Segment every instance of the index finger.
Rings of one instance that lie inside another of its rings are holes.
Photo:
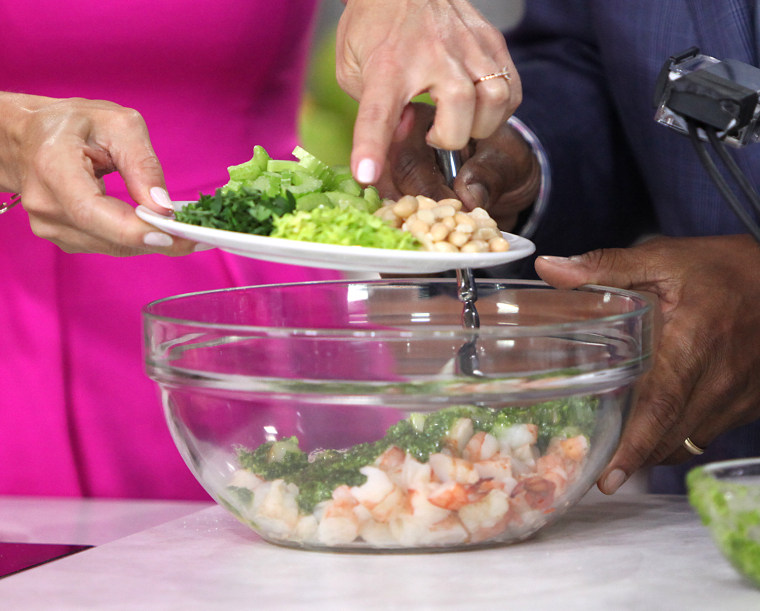
[[[355,122],[351,158],[351,170],[356,179],[362,184],[370,184],[376,181],[382,173],[385,160],[395,131],[400,122],[403,111],[411,98],[403,91],[389,86],[387,82],[373,78],[368,81],[362,93]]]

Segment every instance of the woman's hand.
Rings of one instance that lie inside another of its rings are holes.
[[[109,102],[80,99],[57,99],[4,93],[0,98],[1,120],[4,142],[1,153],[0,183],[4,190],[19,192],[33,232],[40,237],[50,240],[66,252],[94,252],[120,256],[158,252],[171,255],[187,254],[193,250],[193,242],[169,236],[139,219],[131,205],[105,194],[102,176],[115,170],[121,174],[131,197],[137,202],[158,212],[168,214],[169,200],[160,163],[153,150],[145,123],[136,111]]]
[[[454,182],[453,191],[448,188],[436,160],[435,153],[426,143],[425,136],[433,118],[434,108],[425,104],[413,104],[404,119],[410,122],[405,139],[392,143],[389,153],[389,161],[386,171],[377,184],[384,196],[395,199],[405,194],[424,195],[438,200],[448,197],[458,197],[469,211],[477,206],[486,209],[504,232],[514,229],[518,214],[534,202],[538,194],[541,181],[541,168],[529,145],[513,127],[503,122],[491,136],[470,143],[462,152],[462,166]]]
[[[750,236],[722,236],[702,238],[658,238],[632,248],[601,250],[570,258],[538,257],[535,268],[543,279],[557,287],[572,288],[585,284],[596,284],[650,292],[657,296],[662,319],[662,327],[652,368],[641,385],[639,397],[623,433],[618,449],[597,483],[602,491],[610,495],[633,473],[642,466],[682,462],[692,457],[683,446],[687,436],[698,446],[705,447],[718,435],[760,417],[760,246]]]
[[[412,98],[427,91],[436,103],[437,112],[426,139],[430,146],[452,150],[462,149],[470,139],[487,137],[509,117],[521,101],[521,86],[502,34],[465,0],[347,0],[337,30],[337,78],[342,88],[360,102],[354,133],[351,167],[355,177],[362,183],[375,182],[381,174],[386,153],[402,121],[402,114]],[[479,77],[504,71],[509,71],[510,81],[502,77],[476,82]]]

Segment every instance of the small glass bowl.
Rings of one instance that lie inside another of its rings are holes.
[[[455,279],[321,282],[260,286],[175,296],[152,303],[143,310],[147,374],[158,383],[170,431],[186,463],[212,497],[269,542],[309,549],[355,551],[451,550],[523,540],[557,519],[588,491],[613,453],[634,396],[634,384],[649,364],[652,339],[651,302],[634,292],[598,287],[559,291],[539,282],[477,281],[479,330],[462,329],[462,307]]]
[[[737,571],[757,587],[760,587],[760,457],[716,462],[694,468],[686,475],[689,501],[709,530],[717,546]]]

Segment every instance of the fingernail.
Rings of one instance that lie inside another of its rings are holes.
[[[606,494],[614,494],[627,479],[626,473],[621,469],[615,469],[607,475],[604,481],[604,490]]]
[[[551,264],[559,266],[567,266],[572,265],[577,262],[571,258],[556,256],[548,256],[544,255],[539,257],[541,259]]]
[[[160,187],[152,187],[149,191],[151,197],[154,202],[155,203],[160,206],[173,211],[172,203],[167,191]]]
[[[159,232],[149,232],[144,235],[143,241],[145,245],[155,247],[168,247],[173,244],[173,240],[171,236],[165,233]]]
[[[482,184],[478,183],[467,184],[467,190],[472,194],[475,205],[481,207],[485,207],[488,203],[489,198],[489,194],[486,188]]]
[[[216,247],[214,246],[209,244],[201,243],[197,243],[194,248],[192,252],[199,252],[212,249]]]
[[[372,183],[375,179],[376,169],[376,165],[374,161],[370,159],[362,159],[357,166],[357,173],[356,177],[359,182],[366,184]]]

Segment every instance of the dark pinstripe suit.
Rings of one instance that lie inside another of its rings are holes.
[[[653,122],[653,98],[655,80],[666,58],[696,44],[701,52],[722,59],[731,58],[758,65],[754,0],[528,0],[524,20],[515,31],[507,33],[507,41],[523,81],[524,103],[516,113],[540,137],[550,159],[553,186],[549,205],[535,236],[538,254],[570,255],[601,247],[626,246],[641,233],[654,232],[676,236],[745,233],[742,227],[703,170],[687,138]],[[760,423],[730,433],[712,443],[703,460],[743,455],[760,455]],[[736,158],[755,184],[760,185],[760,144],[738,151]],[[681,472],[668,468],[657,468],[655,490],[682,491]],[[533,262],[526,262],[507,273],[530,275]]]

